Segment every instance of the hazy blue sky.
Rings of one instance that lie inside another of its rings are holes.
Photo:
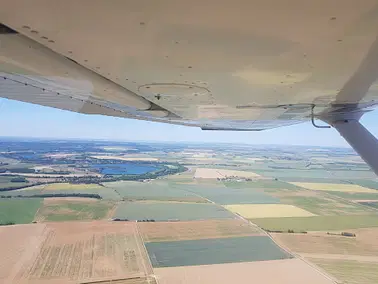
[[[240,132],[206,131],[196,128],[133,120],[93,115],[86,115],[3,99],[0,99],[0,136],[36,137],[53,138],[88,138],[131,141],[139,140],[205,142],[224,142],[256,144],[280,144],[326,146],[348,146],[334,129],[316,129],[309,123],[301,124],[258,132]],[[374,135],[378,136],[378,112],[373,112],[365,115],[362,122]]]

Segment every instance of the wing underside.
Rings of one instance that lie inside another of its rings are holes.
[[[378,21],[376,1],[366,1],[357,7],[349,0],[303,2],[299,4],[295,0],[274,1],[241,1],[237,3],[211,0],[201,1],[109,1],[38,0],[34,1],[3,1],[0,13],[0,97],[88,114],[97,114],[201,127],[206,130],[261,130],[303,122],[317,116],[351,109],[366,111],[375,106],[378,98],[377,29]]]

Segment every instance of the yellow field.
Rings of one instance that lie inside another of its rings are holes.
[[[250,178],[254,178],[259,177],[261,176],[253,172],[242,171],[232,170],[219,169],[207,168],[197,168],[194,177],[197,178],[206,178],[210,179],[225,178],[231,177]]]
[[[102,189],[105,187],[100,186],[97,184],[79,184],[61,183],[52,183],[54,184],[49,184],[44,187],[44,190],[78,190],[97,189]]]
[[[292,205],[280,204],[238,204],[236,205],[226,205],[225,207],[229,210],[249,219],[258,218],[283,217],[300,217],[317,216],[307,211]]]
[[[323,183],[316,183],[296,182],[291,182],[291,184],[308,189],[312,190],[329,191],[351,192],[360,193],[376,193],[377,191],[372,189],[366,188],[358,185],[350,184],[345,184]]]

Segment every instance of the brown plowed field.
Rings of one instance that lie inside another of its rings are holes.
[[[239,219],[233,219],[231,220],[210,220],[198,221],[176,222],[160,222],[156,223],[152,222],[138,222],[138,227],[144,241],[148,242],[175,241],[182,240],[204,239],[241,236],[246,236],[261,235],[262,233],[259,229],[244,221]]]
[[[2,246],[7,246],[10,251],[22,250],[17,257],[11,256],[17,260],[22,260],[15,264],[10,263],[2,257],[3,263],[1,267],[4,275],[8,271],[16,271],[6,278],[13,281],[7,283],[28,283],[32,284],[49,283],[78,283],[142,277],[143,278],[152,273],[147,255],[136,228],[136,224],[124,222],[119,223],[100,221],[91,222],[68,222],[27,225],[19,226],[24,229],[21,234],[8,233],[13,236],[19,236],[19,241],[8,238],[10,242],[2,242]],[[38,238],[38,246],[28,244],[30,238]],[[7,248],[1,247],[0,252],[6,251]],[[8,226],[6,230],[13,228]]]
[[[301,260],[297,259],[288,259],[286,260],[280,260],[253,262],[239,263],[191,266],[160,268],[155,269],[155,273],[157,277],[159,284],[207,284],[214,283],[219,284],[242,283],[254,283],[261,284],[265,283],[274,284],[334,284],[333,280],[307,264]]]
[[[271,234],[276,242],[292,251],[299,253],[334,254],[345,254],[365,256],[378,256],[378,228],[365,228],[367,229],[348,230],[348,232],[355,232],[357,237],[346,237],[334,235],[327,235],[325,232],[313,234],[279,234],[281,233]]]
[[[17,283],[16,279],[17,279],[21,270],[25,269],[24,265],[30,262],[36,257],[47,234],[46,224],[30,224],[26,225],[4,226],[0,227],[0,241],[1,239],[0,248],[0,283],[5,284]]]

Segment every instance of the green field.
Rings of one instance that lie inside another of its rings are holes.
[[[377,209],[378,209],[378,201],[376,202],[358,202],[362,205],[367,206]]]
[[[121,200],[120,196],[117,192],[110,188],[105,188],[103,187],[99,189],[92,188],[94,189],[72,190],[44,190],[44,185],[41,186],[36,186],[25,189],[6,191],[0,192],[0,196],[23,197],[37,196],[43,194],[98,194],[102,199],[107,200]]]
[[[287,182],[299,182],[318,183],[327,183],[346,184],[350,184],[350,182],[348,180],[344,179],[339,179],[328,177],[329,178],[321,177],[314,178],[308,177],[291,177],[287,178],[280,178],[280,180]]]
[[[43,221],[62,221],[85,220],[96,220],[105,218],[109,210],[112,208],[113,204],[108,202],[99,201],[91,202],[78,202],[62,201],[54,204],[44,204],[40,209],[37,214],[36,219]]]
[[[52,184],[48,184],[44,186],[44,190],[46,191],[55,190],[66,190],[64,191],[73,190],[86,190],[84,191],[99,190],[100,190],[105,188],[97,184],[80,184],[60,183],[54,183]]]
[[[158,202],[124,202],[119,204],[115,213],[114,218],[119,218],[133,220],[141,220],[152,219],[156,221],[182,220],[183,221],[195,220],[212,219],[235,218],[233,214],[219,206],[208,203],[202,203]]]
[[[261,180],[256,180],[245,182],[237,182],[233,181],[223,182],[226,187],[231,188],[240,188],[261,189],[273,189],[271,190],[278,189],[298,189],[298,187],[292,184],[284,182],[279,180],[269,179],[263,180],[265,179],[259,179]]]
[[[0,199],[0,223],[12,222],[16,224],[23,224],[30,223],[34,220],[34,216],[41,204],[42,199],[36,198],[31,199]]]
[[[240,237],[216,239],[189,240],[183,241],[161,242],[153,242],[145,244],[152,263],[153,267],[170,267],[196,265],[201,265],[240,262],[258,261],[290,258],[291,256],[279,248],[269,237],[263,236],[254,236],[250,237]]]
[[[203,185],[197,186],[191,185],[187,185],[186,190],[194,193],[204,197],[216,203],[224,205],[231,204],[274,204],[279,203],[279,199],[272,196],[266,194],[262,191],[257,189],[249,188],[223,187],[219,186],[219,187],[208,185],[207,186]]]
[[[357,184],[364,187],[375,189],[377,189],[377,195],[378,193],[378,181],[371,180],[367,179],[363,179],[359,180],[353,180],[353,183]]]
[[[291,204],[306,210],[312,213],[319,215],[352,215],[357,214],[362,215],[373,214],[378,213],[378,211],[369,208],[346,200],[338,199],[326,196],[322,196],[322,193],[317,193],[317,196],[287,196],[281,198],[281,203],[286,204]]]
[[[327,193],[346,199],[351,200],[378,200],[378,192],[376,193],[357,193],[359,192],[353,193],[345,192],[331,191],[327,191]]]
[[[251,223],[252,222],[256,224],[260,227],[266,230],[275,230],[282,231],[293,230],[297,232],[302,231],[318,231],[341,230],[349,229],[374,227],[378,227],[378,215],[343,215],[341,216],[322,216],[300,217],[272,218],[267,218],[251,219]]]
[[[27,182],[11,182],[12,179],[16,177],[8,176],[0,176],[0,189],[9,188],[15,188],[23,186],[26,186],[30,184]]]
[[[104,183],[104,187],[115,190],[124,200],[146,200],[169,201],[180,201],[191,202],[206,203],[206,200],[184,189],[188,186],[184,184],[179,184],[169,180],[162,180],[164,181],[141,182],[126,181],[124,182],[114,182]]]
[[[374,284],[378,283],[377,263],[373,263],[363,262],[348,260],[336,260],[314,259],[309,260],[314,263],[326,271],[334,276],[343,283],[348,284]]]

